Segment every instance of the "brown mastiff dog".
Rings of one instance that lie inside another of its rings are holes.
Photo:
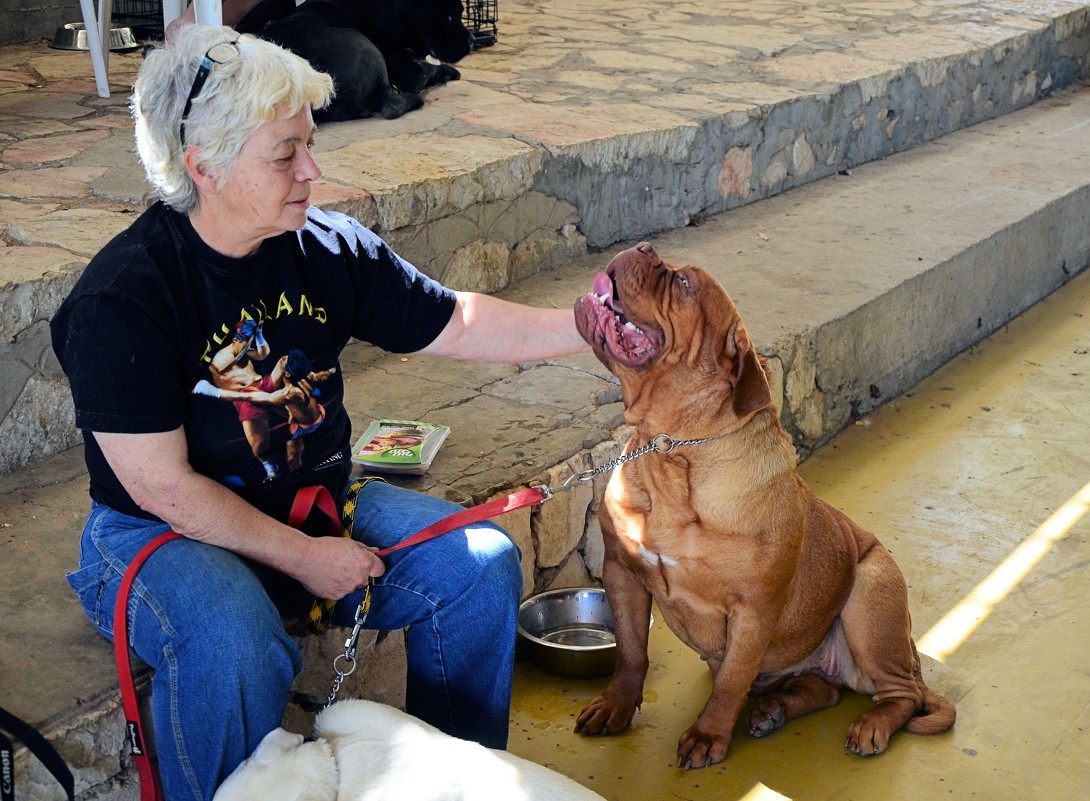
[[[725,759],[734,726],[750,693],[755,697],[747,725],[752,736],[766,736],[792,718],[837,703],[841,687],[873,696],[874,706],[850,726],[845,747],[860,755],[881,754],[898,728],[929,735],[948,730],[956,720],[953,704],[924,685],[911,632],[906,583],[890,554],[874,536],[815,496],[797,474],[795,453],[771,400],[766,361],[757,355],[731,299],[715,279],[699,268],[666,265],[651,245],[644,243],[618,254],[575,307],[577,326],[600,360],[620,379],[627,423],[636,427],[625,453],[651,443],[658,452],[628,460],[612,473],[599,513],[605,544],[604,583],[617,628],[618,662],[609,686],[579,714],[575,731],[586,734],[615,734],[627,728],[640,704],[648,665],[648,627],[653,598],[669,628],[708,663],[715,678],[712,693],[695,723],[679,737],[678,766],[703,767]]]

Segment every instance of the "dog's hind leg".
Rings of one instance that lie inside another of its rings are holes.
[[[886,750],[890,737],[924,706],[926,689],[918,678],[917,656],[911,637],[911,625],[905,581],[893,558],[879,542],[875,541],[857,565],[855,583],[840,618],[856,668],[873,684],[874,707],[856,720],[849,728],[846,747],[858,755],[879,754]]]
[[[782,727],[786,721],[837,704],[840,698],[840,690],[816,673],[807,673],[786,678],[769,691],[758,695],[749,715],[749,733],[755,737],[763,737]]]

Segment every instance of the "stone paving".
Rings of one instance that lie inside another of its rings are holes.
[[[1085,266],[1090,248],[1084,220],[1090,204],[1090,149],[1076,144],[1090,112],[1090,91],[1057,92],[1090,76],[1090,2],[872,2],[822,6],[790,2],[585,3],[578,0],[532,0],[501,7],[499,42],[459,63],[464,79],[429,93],[426,106],[396,121],[368,120],[323,126],[316,149],[325,174],[313,190],[316,203],[357,215],[421,268],[453,285],[540,304],[568,305],[609,257],[598,250],[655,235],[662,253],[713,269],[742,307],[751,331],[776,370],[782,417],[804,455],[858,416],[896,394]],[[48,347],[47,321],[90,256],[137,214],[146,192],[134,154],[126,102],[139,55],[112,54],[110,99],[96,97],[88,54],[48,50],[44,45],[0,50],[0,475],[0,549],[1,686],[9,686],[16,712],[45,725],[76,767],[83,800],[136,798],[128,780],[110,651],[86,623],[65,584],[86,502],[85,476],[65,384]],[[437,415],[454,429],[433,472],[415,486],[468,504],[536,480],[553,484],[616,453],[624,434],[616,386],[590,356],[544,364],[498,367],[441,364],[353,345],[343,359],[352,417]],[[500,520],[523,548],[526,590],[595,581],[601,557],[590,486],[541,508]],[[357,692],[397,703],[397,636],[367,643],[370,665]],[[338,636],[306,644],[318,675],[304,690],[321,696]],[[1001,114],[1004,120],[919,148],[944,134]],[[1008,113],[1042,99],[1028,116]]]

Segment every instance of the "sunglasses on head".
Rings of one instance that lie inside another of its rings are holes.
[[[184,106],[179,128],[180,142],[184,149],[186,142],[186,121],[190,112],[194,99],[198,97],[211,71],[214,64],[223,64],[239,55],[238,40],[218,43],[207,50],[199,65],[190,91]]]

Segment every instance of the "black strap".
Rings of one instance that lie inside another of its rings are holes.
[[[63,787],[69,801],[74,801],[74,778],[63,758],[41,734],[28,724],[0,707],[0,730],[6,731],[25,744],[29,751],[38,758]],[[14,801],[14,749],[11,741],[0,732],[0,801]]]

